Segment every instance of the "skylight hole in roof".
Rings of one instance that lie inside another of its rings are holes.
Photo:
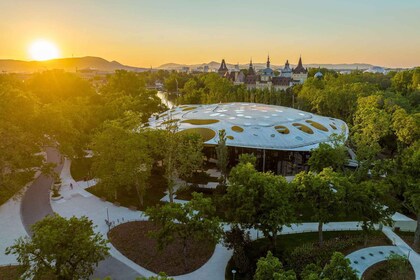
[[[312,129],[305,125],[300,123],[293,123],[292,125],[294,126],[303,132],[307,133],[308,134],[312,134],[314,133]]]

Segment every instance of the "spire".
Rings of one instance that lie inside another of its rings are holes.
[[[300,56],[297,68],[299,67],[303,67],[302,62],[301,56]]]
[[[293,73],[307,73],[307,69],[304,68],[302,62],[301,56],[300,56],[298,64],[296,67],[296,68],[293,69]]]
[[[267,68],[270,68],[270,58],[268,54],[267,63]]]
[[[218,70],[218,73],[223,76],[227,71],[228,73],[228,69],[227,67],[224,59],[223,58],[220,66]]]
[[[251,57],[248,71],[248,75],[255,75],[255,72],[253,66],[252,59]]]

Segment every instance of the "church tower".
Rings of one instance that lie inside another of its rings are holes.
[[[224,59],[223,58],[220,66],[218,70],[218,74],[221,76],[223,76],[228,72],[228,68],[227,67]]]
[[[248,71],[248,75],[255,75],[254,67],[253,66],[252,60],[251,58]]]
[[[305,82],[308,76],[308,70],[305,68],[303,66],[301,56],[299,59],[298,66],[297,64],[296,68],[292,69],[292,79],[302,84],[303,83]]]

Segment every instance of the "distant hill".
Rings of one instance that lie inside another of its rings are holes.
[[[67,58],[63,58],[44,61],[26,61],[18,60],[0,59],[0,72],[17,72],[22,73],[35,72],[54,69],[62,69],[66,71],[74,72],[77,70],[88,69],[92,69],[103,72],[114,72],[115,70],[124,69],[122,70],[141,72],[149,69],[123,65],[116,61],[108,61],[102,58],[87,56],[88,57]]]
[[[374,65],[364,63],[342,64],[305,64],[304,62],[304,67],[311,68],[319,68],[317,67],[339,70],[351,70],[360,69],[362,70],[371,68]],[[211,69],[216,70],[220,67],[220,62],[212,61],[208,63],[196,64],[184,64],[170,63],[164,64],[158,67],[158,69],[172,70],[176,70],[180,69],[184,67],[188,67],[192,70],[196,69],[200,67],[208,66]],[[262,69],[266,67],[266,63],[252,63],[256,69]],[[271,65],[271,68],[276,70],[284,67],[284,65]],[[249,64],[240,64],[239,67],[241,69],[247,69],[249,66]],[[228,69],[233,69],[235,66],[235,64],[227,64]],[[296,65],[291,64],[290,67],[296,67]]]

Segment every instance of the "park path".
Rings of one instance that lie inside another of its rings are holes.
[[[110,220],[117,224],[135,220],[137,221],[146,219],[143,212],[131,210],[125,207],[116,206],[111,203],[101,200],[84,189],[97,183],[94,180],[86,182],[82,181],[77,182],[72,179],[70,172],[70,161],[66,160],[61,174],[61,178],[63,183],[62,194],[64,199],[52,203],[52,207],[54,211],[65,217],[78,216],[86,216],[93,221],[96,226],[95,230],[105,235],[107,234],[108,228],[105,222],[108,214]],[[225,268],[228,261],[232,255],[232,251],[218,243],[214,253],[207,263],[195,271],[188,274],[172,277],[177,280],[189,280],[202,279],[221,280],[225,279]],[[155,275],[154,273],[138,265],[127,258],[111,245],[111,254],[113,258],[125,264],[138,273],[147,277]],[[284,227],[280,234],[288,234],[308,232],[317,232],[318,228],[318,223],[304,223],[300,224],[293,224],[289,227]],[[324,225],[324,231],[337,231],[360,230],[359,222],[332,222]],[[251,229],[250,234],[252,240],[262,237],[262,233]],[[420,260],[415,259],[410,256],[410,261],[413,260],[412,265],[420,269]],[[391,246],[392,250],[398,253],[404,254],[400,247]],[[388,228],[384,227],[384,233],[392,240],[393,236],[388,236],[394,232],[387,233]],[[394,217],[409,219],[397,213]],[[360,253],[362,255],[372,253],[368,250]],[[225,224],[224,229],[227,230],[231,227]],[[69,187],[71,182],[73,185],[73,189]],[[351,266],[355,267],[354,262]]]
[[[30,236],[32,235],[31,226],[38,221],[44,218],[45,216],[53,214],[53,211],[50,204],[50,188],[53,182],[53,179],[43,174],[42,174],[35,179],[35,180],[27,189],[23,196],[21,203],[21,216],[22,222],[27,232]],[[54,169],[55,172],[59,174],[61,171],[63,165],[61,163],[61,156],[55,149],[51,148],[46,148],[47,158],[47,162],[58,164]]]
[[[52,215],[54,212],[50,202],[50,188],[53,182],[53,179],[42,174],[26,189],[21,202],[20,208],[22,224],[30,237],[32,235],[31,226],[48,215]],[[120,261],[111,256],[99,263],[99,264],[92,278],[94,279],[98,278],[102,279],[107,276],[109,276],[114,280],[131,280],[140,275],[136,271]],[[51,148],[47,148],[47,162],[58,164],[53,170],[59,174],[62,172],[63,166],[62,158],[59,152],[55,149]]]

